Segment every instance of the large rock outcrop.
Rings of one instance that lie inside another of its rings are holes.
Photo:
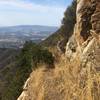
[[[98,34],[100,33],[100,19],[99,21],[100,17],[100,0],[78,0],[77,3],[77,13],[76,11],[77,17],[77,21],[75,29],[75,35],[79,43],[81,44],[88,39],[88,38],[91,34],[90,33],[91,28],[93,30]]]
[[[49,69],[36,69],[38,70],[32,72],[29,79],[27,80],[22,93],[18,100],[100,100],[100,0],[77,0],[77,13],[76,11],[77,19],[77,23],[76,23],[73,36],[70,38],[66,46],[66,51],[65,55],[62,55],[59,62],[55,64],[55,69],[47,70]]]
[[[72,63],[77,59],[75,58],[79,58],[79,60],[78,60],[80,64],[79,65],[80,71],[79,69],[78,77],[79,85],[78,90],[79,88],[84,90],[84,93],[88,94],[83,96],[85,97],[82,97],[86,100],[99,100],[100,98],[100,64],[100,0],[78,0],[77,3],[77,13],[76,11],[77,17],[77,22],[75,26],[75,30],[73,35],[74,37],[74,42],[70,37],[68,44],[67,42],[66,51],[66,56]],[[70,45],[75,48],[75,52],[74,53],[73,49],[70,49]],[[76,41],[77,42],[76,49],[75,47]],[[76,63],[75,66],[77,65]]]

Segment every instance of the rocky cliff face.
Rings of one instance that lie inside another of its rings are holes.
[[[76,11],[77,17],[77,22],[75,26],[74,34],[73,35],[69,40],[66,46],[66,53],[60,57],[60,62],[55,64],[55,69],[48,70],[44,69],[38,69],[31,74],[29,79],[25,83],[23,92],[19,98],[17,99],[20,100],[100,100],[100,0],[77,0],[77,13]]]
[[[76,61],[76,58],[79,58],[78,62],[79,64],[79,71],[76,75],[78,74],[78,85],[79,85],[78,89],[82,89],[84,93],[83,94],[82,100],[99,100],[100,98],[100,63],[100,28],[100,1],[98,0],[78,0],[77,3],[77,13],[76,11],[77,17],[77,22],[75,26],[75,30],[73,36],[74,39],[70,38],[68,44],[67,42],[66,51],[66,56],[70,61],[71,62]],[[75,66],[77,65],[76,63]],[[74,68],[73,71],[75,70]],[[72,41],[73,40],[75,41]]]
[[[100,19],[99,21],[100,15],[100,1],[98,0],[78,0],[77,3],[77,13],[76,11],[77,17],[76,30],[75,35],[77,38],[80,44],[87,40],[90,35],[91,35],[90,30],[94,30],[98,35],[100,32]]]

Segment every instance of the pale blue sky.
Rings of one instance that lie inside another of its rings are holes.
[[[72,1],[73,0],[0,0],[0,26],[5,26],[22,25],[42,25],[55,26],[59,26],[61,23],[61,19],[63,18],[63,14],[68,5],[70,5]]]

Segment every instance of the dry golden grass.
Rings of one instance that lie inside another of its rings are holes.
[[[40,67],[31,73],[29,80],[26,86],[27,86],[25,91],[23,93],[24,98],[18,100],[100,100],[100,72],[96,72],[96,70],[94,69],[91,70],[92,66],[91,68],[92,65],[88,64],[85,68],[82,68],[80,58],[78,55],[75,60],[71,62],[66,58],[65,59],[65,55],[61,55],[57,54],[57,53],[56,49],[49,49],[54,53],[53,51],[55,51],[56,55],[57,59],[58,58],[56,63],[55,64],[55,69],[48,69],[45,67],[43,67],[47,65],[38,65],[42,67]]]

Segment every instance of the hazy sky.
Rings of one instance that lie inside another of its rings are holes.
[[[63,19],[63,14],[68,5],[70,5],[72,1],[73,0],[0,0],[0,26],[7,26],[11,25],[9,26],[18,25],[44,25],[55,26],[59,26],[61,22],[62,17]]]

